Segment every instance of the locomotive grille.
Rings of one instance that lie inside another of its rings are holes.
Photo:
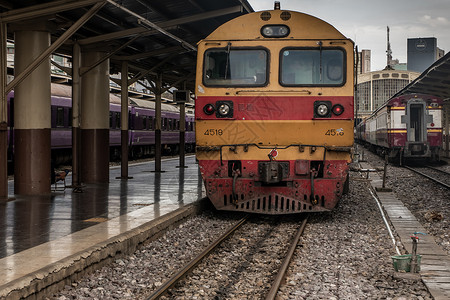
[[[271,15],[270,12],[264,11],[266,12],[262,12],[260,16],[263,21],[267,21],[271,19]]]
[[[306,200],[309,196],[304,195],[305,200],[295,199],[276,194],[258,197],[247,200],[244,200],[245,196],[241,195],[239,203],[234,203],[233,196],[231,195],[224,195],[224,205],[221,209],[255,213],[274,214],[287,214],[303,212],[322,211],[329,211],[324,206],[324,202],[322,201],[321,205],[313,205]]]
[[[289,20],[291,17],[291,13],[287,11],[285,11],[281,13],[280,18],[285,21]]]

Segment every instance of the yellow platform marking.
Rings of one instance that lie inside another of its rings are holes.
[[[108,221],[108,218],[100,217],[95,217],[93,218],[92,218],[84,220],[84,222],[92,222],[99,223]]]

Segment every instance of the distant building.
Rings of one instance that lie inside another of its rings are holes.
[[[407,71],[407,64],[405,63],[399,63],[391,66],[395,69],[393,70],[398,70]]]
[[[433,37],[428,38],[409,38],[407,41],[407,67],[409,71],[413,71],[422,73],[424,71],[445,54],[443,50],[437,47],[437,39]]]
[[[435,60],[438,60],[444,56],[445,55],[445,51],[443,49],[437,48],[437,59]]]
[[[356,97],[357,105],[356,109],[357,111],[358,117],[363,119],[367,117],[382,104],[420,75],[420,73],[408,71],[396,70],[383,70],[381,71],[376,71],[358,75],[357,81],[358,80]]]
[[[357,62],[358,62],[357,67],[357,74],[361,74],[366,73],[371,71],[371,50],[360,50],[362,51],[357,53],[358,57]]]
[[[391,61],[390,59],[389,67],[386,67],[385,70],[400,70],[407,71],[407,64],[405,63],[400,63],[398,59],[392,59]]]

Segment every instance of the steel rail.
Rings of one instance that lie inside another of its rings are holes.
[[[450,189],[450,185],[447,184],[439,180],[428,175],[418,171],[413,168],[407,166],[403,166],[406,168],[412,171],[429,179],[447,188],[448,189]]]
[[[265,299],[268,300],[274,300],[276,296],[282,281],[284,279],[287,269],[292,258],[294,252],[298,244],[298,242],[304,231],[304,229],[307,223],[308,217],[306,217],[303,221],[294,238],[287,254],[280,268],[269,293],[267,294]]]
[[[226,232],[220,237],[211,244],[198,255],[194,259],[184,266],[181,270],[176,273],[168,280],[147,298],[145,299],[150,300],[157,299],[165,293],[175,284],[187,273],[191,270],[198,264],[199,264],[201,260],[211,253],[216,247],[226,239],[233,233],[242,225],[246,222],[250,215],[246,215],[234,225]]]
[[[450,175],[450,173],[440,169],[434,167],[428,166],[425,167],[441,173],[448,175]]]
[[[384,223],[386,228],[387,229],[392,242],[395,248],[397,255],[401,255],[401,253],[397,245],[397,242],[394,236],[388,221],[385,214],[382,206],[378,198],[374,193],[372,190],[372,188],[369,188],[369,191],[372,196],[377,204],[378,207]]]

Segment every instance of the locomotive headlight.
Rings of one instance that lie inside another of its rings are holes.
[[[288,28],[284,26],[280,26],[278,32],[279,35],[282,36],[287,36],[287,35],[289,32]]]
[[[223,101],[218,101],[215,103],[216,111],[216,117],[219,118],[232,118],[233,116],[233,103],[232,101],[222,100]]]
[[[317,107],[316,112],[319,116],[324,117],[328,114],[328,108],[325,104],[321,104]]]
[[[315,101],[314,104],[314,117],[317,118],[327,118],[331,117],[331,110],[332,104],[331,106],[331,101]]]
[[[271,36],[273,35],[273,31],[272,27],[264,27],[262,31],[264,37],[265,36]]]
[[[229,114],[230,110],[230,106],[227,104],[221,104],[218,108],[218,112],[221,116],[225,116]]]
[[[285,25],[266,25],[261,28],[261,33],[264,37],[271,38],[280,38],[285,37],[289,35],[290,31],[289,27]]]

